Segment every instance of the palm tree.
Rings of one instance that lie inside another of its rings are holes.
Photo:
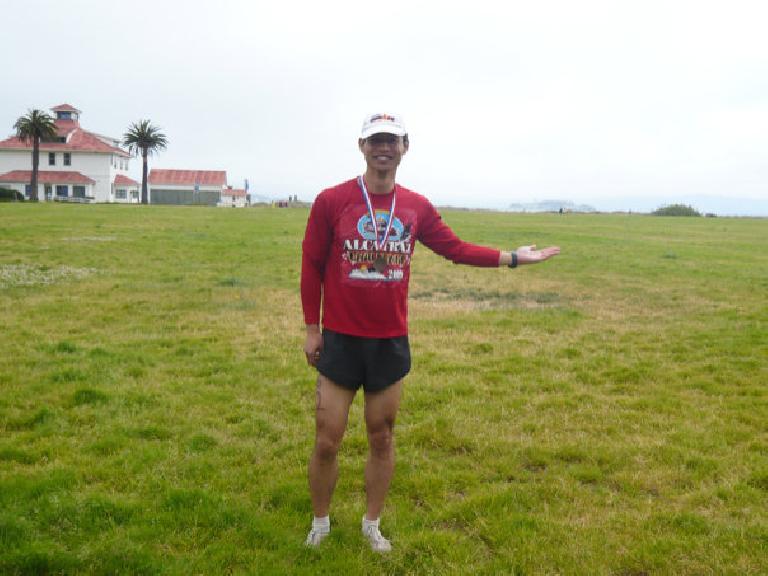
[[[142,185],[141,204],[148,204],[148,195],[147,186],[148,170],[147,157],[153,153],[163,150],[167,147],[167,139],[158,127],[152,125],[149,120],[141,120],[138,122],[132,123],[129,127],[123,138],[123,144],[128,147],[130,153],[137,155],[141,153],[143,162]]]
[[[38,182],[39,160],[39,149],[41,140],[52,139],[57,136],[57,131],[52,117],[39,109],[29,110],[28,115],[19,117],[14,126],[17,138],[25,142],[32,142],[32,167],[30,200],[34,202],[38,201]]]

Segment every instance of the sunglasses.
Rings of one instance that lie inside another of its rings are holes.
[[[387,133],[378,133],[380,134],[375,134],[367,138],[366,141],[371,145],[385,144],[392,145],[397,143],[400,139],[400,137],[396,135]]]

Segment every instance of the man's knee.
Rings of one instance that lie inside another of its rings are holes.
[[[314,451],[317,458],[323,461],[328,462],[334,461],[341,445],[342,435],[334,434],[320,427],[317,432]]]
[[[393,450],[394,440],[394,418],[388,418],[369,428],[368,433],[369,446],[372,454],[376,457],[383,458],[387,458],[391,456]]]

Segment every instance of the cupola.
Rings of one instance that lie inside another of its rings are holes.
[[[57,121],[67,121],[79,125],[79,118],[81,111],[68,104],[63,104],[53,107],[51,110],[55,113]]]

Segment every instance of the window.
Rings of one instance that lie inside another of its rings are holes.
[[[69,193],[69,189],[68,185],[56,185],[56,196],[61,197],[68,197]]]
[[[138,190],[132,190],[131,193],[131,198],[135,200],[137,200],[139,196],[138,195]]]
[[[125,189],[116,189],[115,195],[116,199],[124,200],[127,199],[127,190]]]
[[[52,185],[48,184],[44,184],[44,189],[45,199],[50,200],[52,197]]]
[[[67,152],[63,152],[63,164],[66,166],[71,166],[71,153]]]
[[[32,197],[31,196],[31,186],[30,184],[26,184],[25,187],[25,196],[28,198]]]
[[[74,185],[73,188],[73,197],[78,198],[85,198],[85,186],[79,185]]]
[[[55,165],[55,153],[53,152],[49,152],[48,157],[48,164],[51,165]]]

